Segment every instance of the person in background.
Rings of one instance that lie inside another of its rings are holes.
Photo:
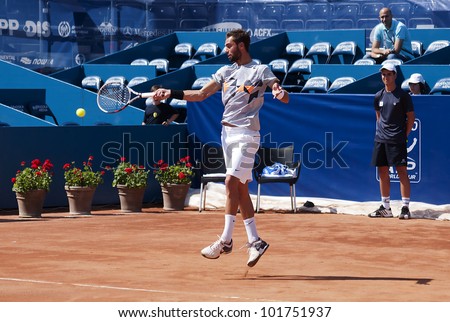
[[[172,123],[178,118],[179,114],[171,105],[153,97],[153,104],[148,105],[145,110],[144,117],[142,125],[157,124],[161,124],[166,126]],[[154,92],[163,86],[160,85],[153,85],[150,92]]]
[[[379,13],[380,23],[373,28],[371,35],[372,46],[370,54],[366,54],[364,58],[373,58],[379,64],[388,59],[400,59],[405,62],[414,58],[412,51],[411,38],[408,30],[405,24],[394,19],[391,10],[388,8],[382,8]]]
[[[226,193],[225,216],[225,222],[222,234],[216,241],[201,250],[202,256],[209,259],[217,259],[223,254],[227,254],[232,251],[233,243],[232,237],[238,208],[243,219],[248,241],[247,245],[249,257],[246,266],[253,267],[270,246],[258,234],[252,201],[250,197],[248,185],[252,178],[252,170],[255,160],[255,156],[260,144],[260,132],[259,112],[264,103],[264,94],[267,87],[271,88],[273,97],[284,103],[289,103],[289,94],[281,87],[280,82],[267,65],[259,64],[252,60],[249,52],[250,44],[250,34],[241,28],[227,32],[225,42],[225,52],[231,64],[222,67],[212,75],[212,80],[198,90],[182,90],[160,89],[156,91],[155,96],[161,99],[171,98],[182,99],[189,101],[202,101],[221,90],[224,109],[221,122],[222,126],[221,141],[227,171],[225,182]]]
[[[381,205],[377,210],[367,215],[372,218],[384,217],[389,218],[393,217],[390,205],[390,174],[389,167],[395,167],[400,181],[400,190],[402,198],[402,208],[398,219],[411,219],[411,214],[409,210],[410,196],[410,182],[407,171],[407,138],[413,127],[415,120],[414,108],[411,96],[405,91],[396,85],[397,72],[395,66],[391,63],[386,63],[380,68],[381,77],[385,87],[375,94],[374,102],[374,106],[376,114],[376,128],[372,158],[372,165],[377,167],[379,176],[379,184],[381,196]]]
[[[411,95],[416,95],[427,94],[429,93],[429,89],[423,77],[420,73],[413,73],[408,80],[409,89]]]

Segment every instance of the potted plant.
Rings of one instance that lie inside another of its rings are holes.
[[[43,163],[38,159],[33,159],[29,167],[27,167],[25,161],[21,161],[22,170],[18,170],[15,176],[11,180],[13,184],[12,190],[16,193],[16,198],[18,203],[19,217],[41,217],[43,207],[46,195],[49,190],[52,181],[53,171],[52,173],[53,165],[48,158]]]
[[[88,161],[83,162],[83,167],[76,167],[74,161],[67,163],[63,166],[65,182],[65,188],[69,203],[69,210],[70,214],[81,215],[91,215],[92,203],[97,186],[103,183],[103,179],[104,171],[94,171],[92,168],[92,164],[93,156],[89,156]]]
[[[125,157],[121,157],[119,165],[115,168],[107,168],[113,171],[114,178],[112,183],[113,187],[117,187],[120,201],[121,209],[122,212],[141,212],[144,195],[147,185],[149,171],[145,169],[145,167],[141,165],[133,164],[127,161]]]
[[[185,200],[191,184],[194,173],[193,174],[192,165],[189,161],[189,156],[186,157],[182,158],[174,164],[169,166],[164,160],[160,160],[155,166],[156,170],[154,171],[156,180],[160,183],[163,197],[163,209],[168,210],[184,210]]]

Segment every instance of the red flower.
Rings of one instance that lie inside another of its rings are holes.
[[[179,180],[180,179],[183,179],[187,176],[182,172],[181,171],[178,175]]]
[[[11,182],[14,184],[16,182],[16,178],[14,176],[12,179],[11,177]]]
[[[126,158],[125,157],[121,157],[120,160],[121,162],[125,162],[126,160]]]
[[[65,163],[67,164],[64,164],[63,168],[64,170],[68,170],[71,166],[71,164],[69,163]]]
[[[131,168],[125,168],[124,171],[128,174],[132,173],[133,171],[133,169]]]

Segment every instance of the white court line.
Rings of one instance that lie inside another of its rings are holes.
[[[237,296],[224,296],[213,294],[197,293],[191,292],[169,291],[150,289],[136,288],[120,287],[104,285],[85,284],[75,283],[69,283],[49,281],[28,279],[10,278],[0,277],[0,281],[5,281],[25,283],[43,284],[56,285],[65,285],[79,287],[98,289],[106,289],[126,291],[142,292],[151,293],[173,294],[196,295],[206,295],[212,298],[231,300],[256,301],[263,301],[267,302],[272,300],[262,299],[258,299],[248,298]]]

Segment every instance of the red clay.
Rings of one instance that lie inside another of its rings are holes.
[[[223,212],[218,210],[199,213],[193,207],[179,212],[165,212],[159,207],[143,208],[143,213],[124,214],[116,209],[97,209],[88,217],[71,217],[68,212],[46,212],[41,219],[19,219],[16,212],[0,213],[0,301],[78,301],[197,301],[256,301],[374,301],[450,301],[450,275],[447,270],[450,257],[449,221],[373,219],[362,216],[327,214],[297,214],[278,212],[267,212],[256,215],[259,234],[270,244],[269,249],[254,268],[248,270],[246,248],[239,249],[246,241],[245,229],[240,222],[236,225],[233,252],[216,260],[204,259],[199,250],[215,240],[223,227]]]

